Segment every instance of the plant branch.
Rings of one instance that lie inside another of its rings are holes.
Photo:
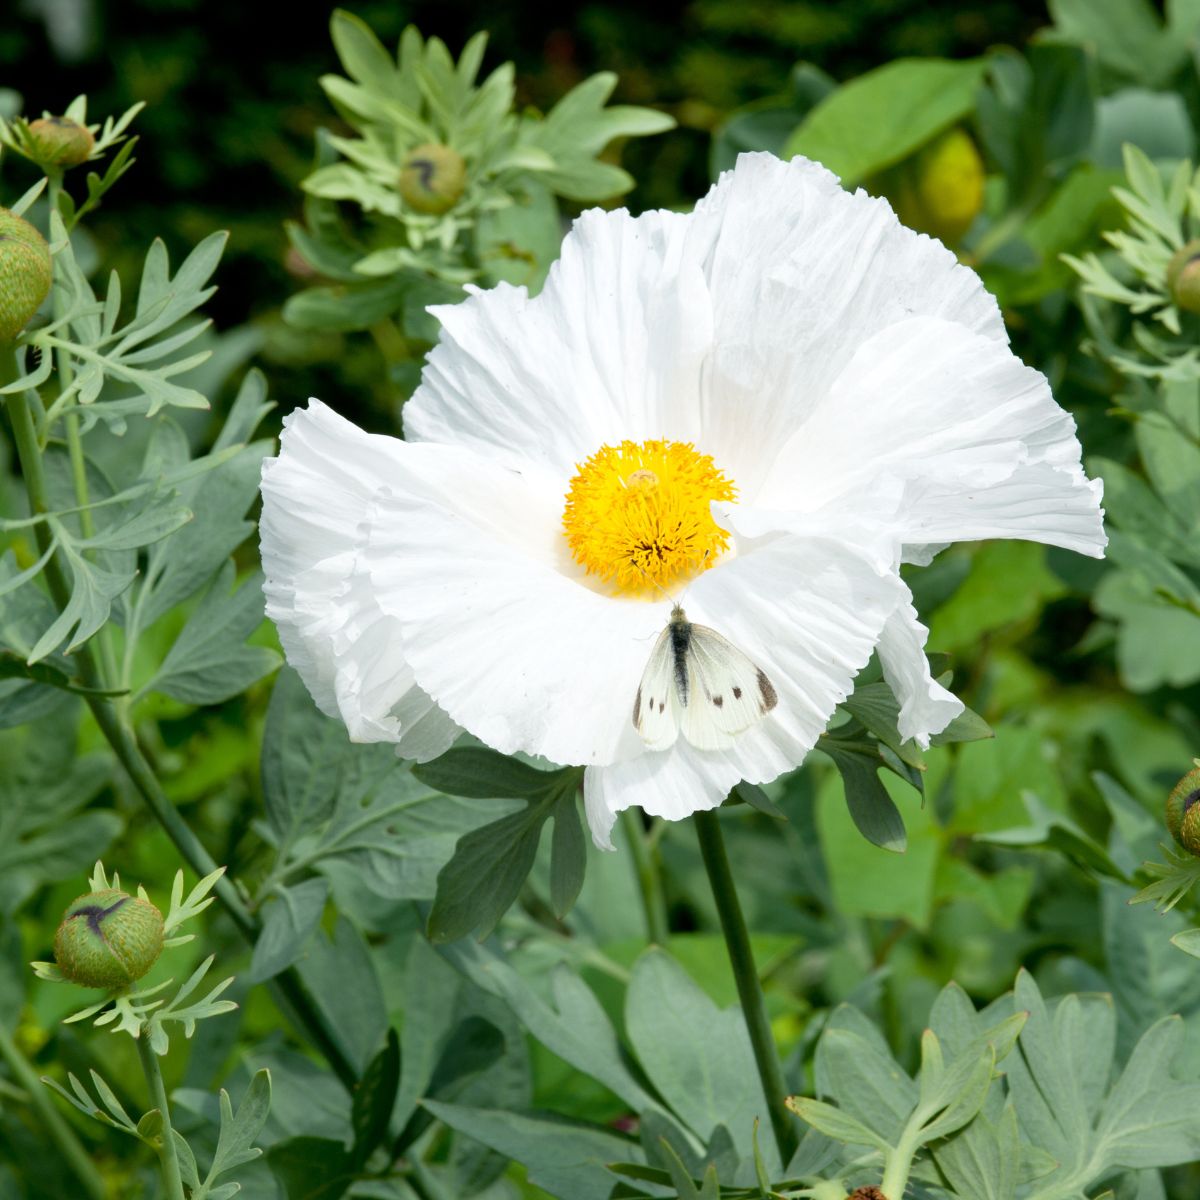
[[[701,852],[716,904],[740,1000],[779,1152],[785,1169],[796,1151],[798,1140],[793,1120],[785,1105],[787,1090],[777,1049],[767,1015],[765,1000],[752,953],[748,931],[738,898],[716,810],[694,813],[694,821]]]
[[[148,1033],[143,1029],[141,1035],[135,1039],[142,1068],[150,1090],[152,1107],[158,1110],[162,1122],[160,1135],[162,1143],[159,1154],[167,1200],[185,1200],[184,1192],[175,1137],[170,1118],[169,1106],[158,1058],[150,1044]]]
[[[131,727],[107,697],[93,694],[84,696],[91,713],[137,791],[190,867],[202,878],[218,866],[166,795],[137,744]],[[270,983],[277,1001],[296,1025],[303,1027],[345,1086],[353,1087],[357,1073],[314,1004],[295,968],[289,968]],[[35,514],[51,512],[42,459],[30,408],[25,396],[11,395],[7,401],[17,451],[31,511]],[[215,890],[218,899],[247,941],[253,945],[261,927],[257,917],[248,909],[232,880],[223,875]],[[90,644],[83,645],[75,653],[84,685],[99,692],[110,690]],[[56,553],[48,559],[44,572],[53,599],[61,611],[70,599],[70,588]],[[11,344],[0,344],[0,383],[15,377],[15,355]],[[49,549],[51,534],[45,521],[33,526],[38,545],[43,555]]]

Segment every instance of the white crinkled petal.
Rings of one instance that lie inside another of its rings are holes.
[[[837,705],[852,691],[854,678],[869,659],[887,619],[907,593],[896,575],[842,542],[817,537],[789,536],[739,541],[737,555],[703,574],[681,598],[689,620],[711,626],[728,638],[768,674],[779,696],[778,705],[760,723],[739,735],[732,749],[702,752],[680,739],[667,751],[647,752],[589,771],[585,780],[586,808],[594,839],[604,848],[617,813],[633,804],[666,819],[679,819],[694,811],[716,807],[740,779],[761,784],[798,765],[816,743]]]
[[[920,622],[910,599],[906,599],[888,619],[881,634],[878,651],[885,678],[900,704],[898,729],[902,739],[914,739],[922,749],[927,749],[932,735],[942,732],[964,709],[964,703],[932,678],[925,650],[929,630]]]
[[[744,154],[697,206],[689,227],[687,254],[703,262],[713,305],[714,346],[703,410],[706,447],[719,447],[718,462],[738,480],[742,501],[754,502],[756,486],[778,447],[825,397],[858,348],[877,332],[914,315],[930,315],[953,321],[1002,346],[1008,339],[997,304],[974,273],[940,242],[902,226],[885,200],[843,190],[835,177],[820,165],[798,157],[786,163],[767,153]]]
[[[697,437],[702,367],[711,346],[711,305],[700,266],[681,257],[687,216],[657,211],[635,219],[626,212],[590,210],[576,221],[540,295],[530,300],[524,289],[504,285],[471,295],[459,304],[432,309],[443,325],[439,344],[430,354],[421,385],[404,408],[408,439],[459,444],[519,468],[532,463],[565,481],[578,464],[603,444],[667,436],[683,441]]]
[[[844,505],[857,512],[874,507],[877,521],[890,525],[909,557],[921,557],[921,547],[988,537],[1013,537],[1041,541],[1099,557],[1105,544],[1100,506],[1101,484],[1084,476],[1073,418],[1055,403],[1044,376],[1021,363],[1003,343],[977,335],[952,322],[924,316],[892,325],[863,344],[833,386],[827,401],[818,406],[782,449],[758,500],[766,508],[812,510]]]
[[[376,602],[402,628],[406,655],[422,687],[463,727],[503,753],[524,752],[577,765],[608,762],[638,749],[631,716],[636,688],[654,640],[667,621],[668,603],[619,598],[591,589],[570,559],[561,527],[561,496],[537,481],[466,450],[420,443],[404,446],[403,463],[415,469],[436,454],[442,493],[436,499],[405,490],[406,471],[397,471],[391,488],[377,494],[369,516],[362,560],[370,572]]]
[[[395,471],[396,439],[368,435],[315,400],[286,418],[279,456],[263,462],[263,508],[260,531],[267,615],[276,623],[288,662],[298,671],[321,711],[344,722],[353,741],[395,741],[404,755],[424,760],[439,755],[450,745],[459,730],[418,686],[405,659],[399,625],[378,608],[369,577],[358,568],[356,551],[362,522],[374,491],[385,485]]]

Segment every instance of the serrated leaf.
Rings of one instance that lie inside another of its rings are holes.
[[[291,966],[303,951],[305,944],[319,923],[329,891],[329,884],[323,877],[303,881],[290,887],[279,887],[274,900],[265,907],[262,928],[254,947],[249,974],[250,982],[263,983]]]
[[[280,665],[280,656],[270,648],[243,644],[265,619],[261,575],[256,573],[231,592],[237,570],[231,559],[224,564],[152,679],[141,689],[159,691],[185,703],[198,705],[217,704],[240,693]]]
[[[236,1189],[238,1185],[226,1183],[214,1188],[215,1181],[221,1176],[260,1157],[264,1151],[254,1146],[269,1115],[271,1100],[271,1083],[269,1070],[259,1069],[253,1076],[235,1114],[227,1092],[222,1088],[219,1095],[220,1111],[220,1123],[218,1141],[209,1172],[198,1190],[193,1193],[192,1200],[219,1200],[219,1196],[237,1194],[227,1190],[231,1185]]]

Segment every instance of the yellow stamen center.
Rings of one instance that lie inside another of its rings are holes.
[[[665,588],[711,567],[728,546],[729,536],[711,517],[710,501],[735,499],[736,488],[716,466],[711,456],[699,453],[691,444],[659,440],[604,446],[581,465],[569,485],[563,517],[564,532],[575,560],[593,574],[627,592],[650,591],[654,585]]]

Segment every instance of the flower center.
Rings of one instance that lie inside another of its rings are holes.
[[[604,445],[581,465],[569,485],[563,517],[564,533],[576,561],[621,591],[638,592],[663,587],[698,573],[713,565],[728,545],[729,535],[711,518],[710,501],[735,499],[736,489],[708,455],[700,454],[691,444],[659,440]]]

